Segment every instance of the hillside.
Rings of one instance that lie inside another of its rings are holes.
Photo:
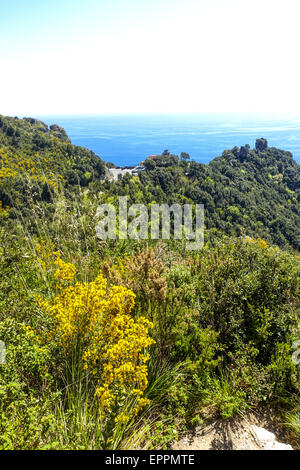
[[[71,144],[64,130],[55,125],[49,127],[36,119],[0,118],[0,449],[167,449],[173,444],[185,448],[186,430],[201,432],[212,422],[217,424],[214,433],[205,433],[209,447],[227,448],[219,434],[231,423],[235,428],[251,410],[257,416],[274,416],[274,424],[279,423],[285,442],[296,447],[300,445],[299,307],[300,303],[299,210],[299,167],[288,152],[268,147],[265,139],[258,139],[253,151],[247,146],[226,151],[207,165],[189,161],[188,154],[172,155],[167,151],[144,162],[144,170],[135,175],[126,174],[116,182],[108,180],[105,163],[91,151]],[[205,203],[206,240],[202,249],[187,253],[183,240],[100,240],[96,235],[97,209],[100,203],[118,204],[119,195],[128,195],[131,203]],[[237,438],[237,448],[244,444]]]
[[[121,181],[104,185],[110,194],[129,194],[132,203],[137,201],[147,203],[155,202],[203,203],[205,207],[205,218],[206,236],[211,240],[224,235],[235,236],[259,236],[282,247],[291,246],[298,250],[300,246],[299,228],[300,224],[300,167],[289,152],[267,147],[267,141],[258,138],[255,149],[251,150],[248,146],[225,151],[221,156],[214,159],[207,165],[188,160],[183,156],[181,160],[175,155],[171,155],[166,151],[161,155],[144,162],[147,170],[140,173],[138,177],[125,175]]]
[[[64,129],[54,124],[49,127],[41,121],[31,118],[22,118],[24,119],[0,116],[0,137],[1,167],[0,180],[3,180],[5,175],[5,169],[10,170],[8,174],[17,178],[21,177],[28,170],[29,175],[40,182],[44,182],[49,179],[55,183],[59,179],[63,179],[64,185],[77,185],[86,186],[95,178],[100,179],[104,177],[106,167],[104,162],[91,151],[85,148],[72,145]]]
[[[299,202],[300,198],[300,167],[289,152],[269,147],[264,139],[257,139],[256,148],[251,150],[248,145],[230,150],[225,150],[221,156],[214,159],[207,165],[188,160],[188,156],[183,153],[181,158],[166,151],[161,155],[145,161],[146,170],[135,176],[126,175],[118,182],[102,181],[107,172],[105,163],[90,150],[72,145],[64,129],[54,124],[49,127],[41,121],[31,118],[20,119],[0,116],[0,200],[3,206],[11,206],[13,200],[16,210],[25,205],[29,177],[37,197],[47,202],[51,202],[51,190],[59,184],[66,189],[66,194],[74,193],[78,186],[87,187],[96,194],[100,191],[108,198],[126,194],[130,197],[131,203],[140,202],[148,204],[154,201],[161,203],[202,203],[205,207],[205,219],[206,237],[210,240],[224,236],[259,236],[281,247],[292,247],[299,250],[300,244],[299,230],[300,224]]]

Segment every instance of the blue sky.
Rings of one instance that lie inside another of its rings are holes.
[[[299,15],[300,11],[299,0],[83,0],[0,0],[0,113],[21,115],[48,114],[88,114],[142,112],[208,112],[237,111],[298,112],[300,108],[298,49],[300,41]]]

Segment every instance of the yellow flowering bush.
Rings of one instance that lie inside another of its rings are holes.
[[[246,237],[244,240],[245,242],[255,244],[260,247],[266,249],[268,248],[268,245],[266,241],[260,238],[255,239],[250,237]]]
[[[61,253],[58,251],[54,251],[54,245],[52,240],[46,240],[41,239],[40,241],[34,243],[35,249],[39,257],[39,261],[45,275],[50,271],[50,275],[52,271],[55,268],[54,278],[56,281],[56,286],[59,288],[66,284],[66,281],[72,281],[76,273],[76,269],[74,265],[66,262],[61,259]]]
[[[15,154],[5,152],[0,148],[0,184],[7,178],[15,178],[23,174],[25,174],[33,180],[40,181],[47,184],[53,188],[57,188],[57,180],[61,180],[62,176],[57,171],[53,171],[57,166],[55,163],[54,157],[50,157],[46,158],[39,155],[32,155],[30,158]]]
[[[65,281],[72,281],[75,275],[76,271],[76,270],[75,266],[71,263],[67,263],[62,260],[59,253],[58,253],[54,262],[58,269],[56,271],[54,275],[54,277],[58,282],[59,283]]]
[[[154,325],[142,316],[135,321],[128,313],[133,306],[134,295],[128,288],[114,286],[107,301],[105,312],[100,322],[100,327],[97,334],[93,336],[90,346],[84,355],[85,367],[91,370],[96,375],[100,368],[102,372],[102,380],[95,391],[99,399],[100,406],[103,411],[109,411],[125,396],[132,396],[135,400],[135,405],[131,411],[132,415],[137,414],[140,409],[149,402],[142,395],[148,384],[147,377],[148,372],[146,363],[149,359],[149,355],[145,353],[145,349],[155,342],[149,337],[148,332]],[[121,412],[116,419],[124,423],[132,416]],[[131,301],[126,310],[122,305],[125,297]]]
[[[106,279],[100,273],[93,282],[74,282],[75,266],[70,263],[65,263],[57,252],[52,252],[57,268],[53,276],[57,280],[58,295],[49,300],[38,299],[39,305],[55,319],[55,333],[62,348],[66,350],[70,350],[79,345],[82,352],[83,366],[96,380],[96,394],[102,416],[116,415],[115,421],[124,423],[137,414],[140,409],[148,403],[147,399],[143,398],[143,393],[147,385],[147,363],[149,356],[145,351],[154,341],[149,335],[149,329],[154,326],[143,316],[135,320],[130,314],[134,304],[135,294],[128,288],[121,286],[112,286],[108,288]],[[119,412],[120,403],[128,398],[132,398],[134,404],[129,412]],[[43,257],[52,260],[47,250],[39,249]]]

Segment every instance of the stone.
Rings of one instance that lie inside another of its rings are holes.
[[[251,425],[250,428],[252,434],[257,444],[265,450],[293,450],[292,445],[277,442],[276,439],[275,435],[271,432],[270,432],[263,428],[255,426],[256,425]]]
[[[259,445],[263,447],[268,446],[272,446],[275,441],[275,435],[272,433],[263,428],[255,426],[256,425],[251,425],[251,427],[250,428],[253,434],[255,439]]]
[[[255,146],[256,150],[261,151],[263,151],[267,149],[268,147],[268,143],[266,139],[262,138],[258,139],[257,138]]]
[[[288,444],[280,443],[276,441],[275,442],[274,446],[272,450],[293,450],[292,446]]]

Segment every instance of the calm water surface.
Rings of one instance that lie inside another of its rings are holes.
[[[89,148],[106,161],[110,161],[120,166],[133,165],[145,159],[148,155],[159,154],[166,149],[173,153],[179,155],[182,151],[190,154],[191,158],[199,162],[207,163],[226,149],[248,144],[253,147],[257,138],[263,137],[267,139],[270,145],[285,150],[291,151],[296,161],[300,164],[300,115],[267,115],[227,114],[207,114],[189,115],[185,114],[159,115],[127,115],[71,116],[39,116],[48,125],[55,123],[65,128],[73,144]]]

